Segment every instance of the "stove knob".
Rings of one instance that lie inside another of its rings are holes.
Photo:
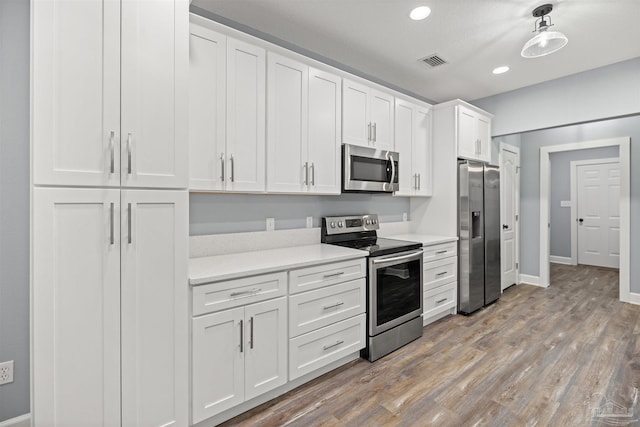
[[[375,224],[373,225],[377,224],[377,220],[376,219],[372,219],[372,224]]]
[[[331,228],[335,228],[335,224],[336,226],[335,222],[331,222],[330,225]]]
[[[341,221],[338,222],[338,227],[343,227],[343,222]]]
[[[368,219],[365,221],[366,225],[368,225],[372,224],[372,221]]]

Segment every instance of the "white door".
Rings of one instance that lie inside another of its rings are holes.
[[[476,132],[476,114],[471,110],[463,106],[457,106],[457,117],[458,157],[462,157],[472,159],[476,159],[478,156],[478,150]]]
[[[395,99],[395,139],[396,151],[400,154],[399,173],[399,190],[395,194],[407,196],[414,195],[417,188],[417,174],[413,168],[413,156],[412,151],[414,139],[414,132],[416,128],[414,124],[415,117],[414,110],[414,105],[401,99]]]
[[[304,64],[276,54],[269,53],[267,64],[267,103],[267,191],[295,193],[306,192],[310,182],[310,173],[307,159],[308,89],[308,66]]]
[[[189,190],[224,190],[225,137],[226,97],[226,36],[203,27],[193,24],[190,28],[189,61],[190,72],[189,81]]]
[[[501,208],[501,287],[503,290],[509,286],[518,283],[518,247],[517,235],[519,212],[519,150],[515,147],[503,148],[501,150],[500,173]]]
[[[342,143],[345,143],[368,147],[370,143],[372,127],[370,117],[369,107],[370,101],[370,89],[366,86],[343,78],[342,114],[343,113]]]
[[[33,182],[37,185],[69,185],[120,186],[120,1],[33,1],[32,5],[33,29],[33,92],[32,114],[33,164]]]
[[[162,0],[153,2],[143,1],[122,1],[122,62],[121,67],[122,75],[121,102],[122,132],[121,143],[122,185],[128,187],[186,188],[188,180],[187,173],[188,103],[186,95],[188,90],[188,18],[186,2],[178,0]]]
[[[244,308],[241,307],[203,316],[193,319],[192,326],[192,425],[237,405],[244,401],[244,356],[245,352],[244,325]]]
[[[188,295],[187,272],[188,236],[188,196],[187,191],[122,190],[122,272],[122,425],[130,427],[183,426],[188,424]]]
[[[33,384],[32,420],[35,427],[100,426],[120,426],[120,416],[120,191],[113,189],[64,189],[36,188],[33,192],[33,247],[32,328]]]
[[[394,151],[394,96],[372,89],[370,99],[371,104],[370,111],[371,111],[372,133],[371,138],[373,146],[377,149]]]
[[[226,189],[232,191],[265,191],[265,134],[266,54],[264,49],[227,37],[227,146],[225,174]]]
[[[245,401],[287,383],[287,344],[288,340],[287,327],[287,297],[282,297],[277,299],[245,306],[245,334],[246,338],[245,373]]]
[[[341,118],[341,78],[335,75],[315,69],[309,68],[308,122],[308,155],[310,179],[310,191],[315,193],[328,194],[341,194],[341,149],[340,136],[342,131]]]
[[[432,152],[431,113],[428,107],[424,106],[416,106],[415,113],[415,127],[412,154],[413,169],[417,177],[417,188],[415,192],[416,196],[432,196]]]
[[[619,268],[620,226],[619,198],[620,190],[620,168],[619,163],[604,163],[606,164],[582,165],[577,165],[577,178],[578,264],[584,264],[615,268]]]

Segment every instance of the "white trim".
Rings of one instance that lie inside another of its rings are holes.
[[[28,413],[23,415],[10,419],[0,422],[0,427],[30,427],[31,423],[31,415]]]
[[[520,278],[520,200],[520,176],[519,172],[520,166],[520,148],[503,142],[501,140],[499,148],[499,158],[498,163],[501,169],[503,166],[502,161],[502,155],[503,151],[509,151],[517,155],[517,164],[515,189],[516,191],[515,202],[516,206],[514,215],[515,214],[517,218],[515,222],[515,241],[516,253],[515,257],[516,269],[516,279]],[[503,205],[503,200],[502,185],[500,188],[500,204]],[[500,239],[501,245],[503,240],[502,233],[502,228],[500,234]],[[507,288],[503,288],[501,283],[501,290],[503,291]]]
[[[540,283],[546,288],[549,284],[549,187],[550,183],[549,170],[549,153],[611,146],[619,146],[620,167],[621,173],[620,202],[620,265],[619,288],[620,301],[631,302],[630,281],[630,137],[625,137],[614,138],[550,146],[544,146],[540,148],[540,249],[539,265]]]
[[[545,288],[549,286],[548,285],[544,286],[546,285],[541,284],[540,278],[539,276],[535,276],[523,274],[519,274],[519,284],[527,284],[541,287]]]
[[[549,258],[551,263],[554,263],[568,265],[576,265],[572,263],[572,258],[570,257],[566,257],[549,255],[551,256]]]
[[[625,302],[637,305],[640,305],[640,293],[634,293],[630,292],[628,296],[628,298]]]
[[[619,157],[617,158],[608,158],[587,160],[575,161],[570,161],[570,194],[571,206],[570,210],[571,226],[571,265],[577,265],[578,262],[577,249],[578,244],[577,239],[577,221],[572,220],[575,218],[577,220],[578,215],[577,212],[577,166],[612,163],[619,163],[620,161]]]

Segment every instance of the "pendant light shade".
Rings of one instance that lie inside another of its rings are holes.
[[[563,47],[568,43],[568,39],[563,33],[556,31],[548,31],[549,27],[552,26],[550,17],[546,16],[552,11],[553,7],[551,4],[545,4],[534,9],[532,15],[536,18],[540,18],[536,22],[534,29],[537,34],[528,41],[524,46],[521,52],[521,56],[525,58],[534,58],[547,55],[557,51]]]

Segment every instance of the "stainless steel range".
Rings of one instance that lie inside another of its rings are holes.
[[[357,216],[325,217],[322,221],[321,242],[368,251],[367,294],[367,312],[368,328],[367,346],[360,354],[370,361],[374,361],[416,339],[422,336],[423,284],[423,252],[421,243],[376,237],[379,224],[377,215],[359,215]]]

